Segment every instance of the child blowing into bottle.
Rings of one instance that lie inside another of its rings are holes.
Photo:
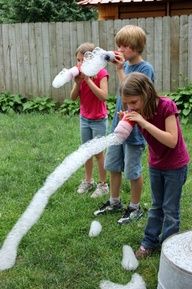
[[[106,102],[108,94],[108,79],[109,75],[106,69],[101,69],[98,74],[93,77],[89,77],[80,72],[80,73],[75,79],[70,96],[72,100],[77,100],[79,97],[80,103],[80,128],[81,138],[82,144],[96,137],[100,137],[106,135],[107,123],[107,113]],[[92,193],[91,197],[95,198],[103,195],[107,194],[109,190],[108,185],[106,182],[106,172],[104,168],[104,151],[95,156],[97,161],[99,177],[99,181],[97,185],[96,190]],[[81,194],[90,191],[94,189],[95,184],[92,178],[93,168],[93,158],[90,158],[85,164],[85,179],[81,183],[78,188],[77,192]],[[93,43],[86,42],[82,44],[77,48],[76,53],[77,65],[79,69],[83,61],[85,52],[91,51],[95,48]]]
[[[189,157],[183,137],[179,122],[178,111],[176,105],[171,99],[162,96],[158,96],[151,81],[143,73],[131,73],[121,82],[121,91],[122,101],[128,108],[130,112],[126,114],[128,120],[137,123],[148,144],[149,152],[149,169],[152,198],[152,206],[148,214],[148,219],[143,238],[140,248],[136,252],[136,257],[141,258],[150,255],[155,249],[159,247],[164,240],[171,235],[179,231],[180,215],[180,203],[182,188],[186,180],[187,174],[187,165],[189,161]]]
[[[108,147],[106,154],[104,166],[106,170],[110,172],[110,196],[107,201],[100,206],[94,213],[94,215],[102,215],[106,213],[117,213],[123,211],[122,217],[118,219],[117,223],[121,225],[128,224],[135,220],[139,220],[144,214],[142,207],[140,204],[143,187],[142,166],[142,156],[145,146],[145,141],[136,124],[132,132],[122,144]],[[118,49],[115,53],[115,58],[113,62],[116,68],[117,76],[120,83],[129,73],[136,72],[144,73],[146,75],[154,82],[154,71],[152,65],[143,59],[142,54],[146,44],[146,33],[142,28],[136,25],[125,25],[116,33],[115,40]],[[121,193],[122,175],[124,179],[130,181],[130,199],[125,210],[121,200]],[[111,132],[113,132],[119,123],[119,112],[124,109],[122,105],[121,98],[118,91],[118,96],[116,102],[116,107],[112,122]]]

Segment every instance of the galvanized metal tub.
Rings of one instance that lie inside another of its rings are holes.
[[[192,231],[188,231],[186,232],[173,235],[167,239],[163,242],[161,251],[160,264],[158,276],[158,285],[157,289],[192,289]]]

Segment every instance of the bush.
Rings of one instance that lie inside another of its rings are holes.
[[[0,0],[0,23],[21,23],[25,22],[29,23],[40,22],[53,22],[76,21],[84,21],[93,19],[97,19],[97,10],[89,7],[83,7],[77,4],[77,1],[73,0],[64,0],[66,1],[58,0],[57,1],[51,0],[21,0],[17,1],[13,0]]]
[[[27,112],[27,113],[32,112],[44,112],[48,113],[54,111],[56,107],[56,104],[51,98],[47,97],[35,97],[32,99],[28,99],[18,94],[15,95],[8,92],[3,92],[1,93],[0,94],[0,112],[3,113],[7,113],[14,112],[18,113]]]
[[[65,115],[70,115],[70,116],[79,114],[79,101],[73,101],[69,99],[65,99],[63,103],[59,108],[58,111],[64,114]]]
[[[114,97],[110,96],[107,101],[107,106],[109,119],[112,119],[115,112],[116,98],[117,97]]]
[[[30,100],[26,100],[28,101],[23,104],[23,112],[44,112],[49,113],[54,111],[56,107],[56,103],[50,98],[48,97],[36,97]]]
[[[45,113],[58,112],[67,115],[71,116],[79,114],[79,101],[73,101],[69,99],[65,99],[62,105],[55,102],[51,98],[47,97],[35,97],[31,99],[27,99],[19,94],[14,95],[8,92],[2,92],[0,95],[0,113],[7,113],[14,112],[19,113],[26,112],[24,113],[37,112]],[[192,115],[192,83],[185,87],[179,88],[173,92],[167,93],[167,95],[176,102],[177,106],[180,111],[180,115],[182,124],[187,124],[189,120]],[[107,100],[107,106],[109,118],[110,119],[114,116],[115,110],[116,97],[110,96]]]
[[[18,112],[22,112],[23,108],[23,105],[26,101],[26,99],[20,95],[19,94],[15,95],[11,94],[8,92],[2,92],[0,95],[0,112],[3,113]]]
[[[167,94],[170,98],[174,100],[177,105],[177,106],[180,111],[180,115],[182,124],[187,124],[189,120],[189,119],[192,115],[192,83],[191,83],[187,85],[187,86],[179,88],[174,92],[171,92]]]
[[[28,99],[20,95],[21,94],[14,95],[8,92],[3,92],[1,93],[0,94],[0,112],[3,113],[7,113],[14,112],[19,113],[26,112],[24,113],[37,112],[46,113],[57,112],[62,113],[62,114],[71,116],[80,114],[79,113],[79,101],[73,101],[69,99],[65,99],[63,103],[63,104],[60,105],[52,100],[51,98],[47,97],[35,97],[31,99]],[[107,105],[109,114],[109,118],[113,118],[112,117],[115,111],[115,104],[116,98],[112,97],[109,97],[107,101]]]

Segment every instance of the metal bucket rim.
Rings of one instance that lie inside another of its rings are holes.
[[[164,256],[165,256],[167,262],[168,262],[174,266],[174,268],[176,268],[180,270],[182,272],[189,273],[191,276],[192,272],[192,271],[190,271],[186,269],[182,268],[178,266],[172,261],[170,260],[164,252],[163,249],[165,245],[166,242],[170,239],[177,235],[180,235],[184,233],[191,232],[192,234],[192,230],[186,230],[188,231],[184,231],[182,232],[176,233],[172,235],[166,239],[164,241],[162,244],[161,254]]]

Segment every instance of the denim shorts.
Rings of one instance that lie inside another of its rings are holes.
[[[107,118],[100,119],[96,120],[92,120],[84,118],[85,117],[80,116],[80,126],[81,142],[84,143],[96,137],[101,137],[106,135],[108,120]]]
[[[105,159],[105,163],[104,165],[106,170],[113,172],[123,172],[124,170],[124,175],[126,179],[134,180],[138,179],[141,175],[142,170],[141,157],[145,147],[144,145],[132,145],[125,143],[121,145],[112,146],[108,147]]]

